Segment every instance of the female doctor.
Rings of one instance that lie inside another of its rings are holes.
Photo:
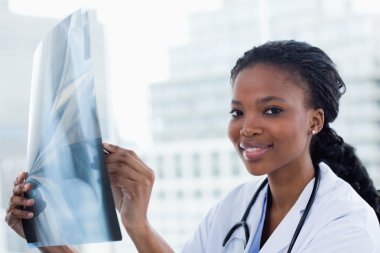
[[[353,148],[344,142],[329,125],[337,117],[340,97],[344,92],[345,86],[329,57],[321,50],[306,43],[293,41],[274,41],[254,48],[246,52],[237,62],[231,73],[232,90],[231,113],[228,135],[250,174],[257,176],[266,175],[265,179],[255,179],[234,189],[219,203],[212,208],[202,222],[195,234],[184,247],[183,253],[245,252],[250,253],[299,252],[306,253],[329,252],[344,253],[355,252],[380,253],[380,199],[366,170],[354,153]],[[147,216],[147,210],[155,175],[134,152],[114,145],[104,144],[104,149],[110,152],[106,159],[116,205],[123,224],[139,252],[174,252],[150,225]],[[20,209],[20,205],[33,205],[33,200],[23,198],[22,193],[30,190],[30,184],[24,184],[25,172],[15,180],[15,187],[6,216],[7,223],[23,237],[20,219],[29,219],[34,215]],[[42,252],[76,252],[70,245],[41,248]]]

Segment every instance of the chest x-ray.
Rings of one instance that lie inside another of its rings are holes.
[[[88,13],[80,10],[62,21],[49,32],[39,45],[35,53],[33,67],[27,157],[29,174],[27,179],[33,186],[32,190],[28,193],[28,197],[35,199],[35,205],[30,209],[34,214],[33,219],[23,221],[24,228],[28,245],[34,247],[68,244],[77,244],[106,241],[120,240],[121,236],[105,164],[95,98],[92,65],[90,51],[90,37]]]

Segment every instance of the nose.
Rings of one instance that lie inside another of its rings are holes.
[[[244,137],[252,137],[256,135],[262,134],[262,130],[257,128],[251,128],[243,127],[240,131],[240,135],[242,135]]]
[[[253,136],[262,134],[263,132],[262,128],[258,126],[257,121],[254,125],[251,121],[251,123],[248,123],[247,120],[240,130],[240,135],[244,137],[253,137]]]

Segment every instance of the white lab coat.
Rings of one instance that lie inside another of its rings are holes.
[[[350,185],[335,175],[333,171],[325,164],[320,163],[321,182],[313,206],[293,248],[292,252],[313,253],[327,252],[332,253],[380,253],[380,226],[374,211],[353,189]],[[265,191],[261,191],[255,204],[252,208],[247,220],[251,236],[245,249],[243,245],[245,240],[244,232],[241,228],[233,234],[229,244],[223,249],[222,242],[231,227],[240,221],[250,200],[263,179],[260,179],[240,185],[231,191],[222,201],[212,208],[204,219],[193,237],[185,246],[182,253],[217,253],[221,252],[238,253],[248,253],[260,216],[263,206],[256,203],[263,203]],[[314,178],[305,188],[294,205],[262,247],[259,253],[278,253],[286,252],[302,214],[311,194],[314,183]]]

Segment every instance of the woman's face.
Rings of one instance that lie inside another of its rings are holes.
[[[310,165],[309,145],[313,129],[318,130],[314,125],[318,124],[317,110],[307,108],[304,92],[295,82],[290,73],[277,67],[266,64],[256,64],[239,72],[233,84],[233,92],[231,106],[231,119],[228,130],[229,137],[250,173],[255,175],[269,174],[281,168]]]

